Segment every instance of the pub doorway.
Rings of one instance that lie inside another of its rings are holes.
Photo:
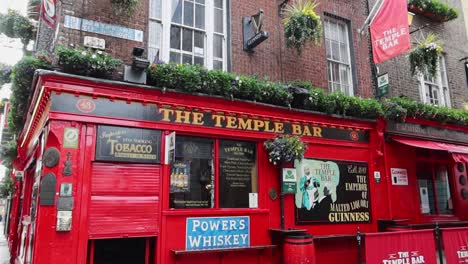
[[[156,244],[156,238],[130,238],[108,239],[102,239],[90,240],[89,245],[88,264],[145,264],[156,263],[155,242]]]

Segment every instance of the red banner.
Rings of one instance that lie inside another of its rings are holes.
[[[407,4],[407,0],[383,0],[382,5],[370,25],[371,36],[373,51],[374,63],[380,63],[384,61],[400,55],[411,48],[409,30]]]
[[[468,263],[468,228],[455,228],[453,229],[442,229],[442,238],[445,252],[446,260],[446,264],[451,264]]]
[[[424,230],[420,231],[414,231],[392,232],[369,234],[365,234],[366,263],[373,264],[437,264],[435,241],[433,230]]]
[[[42,19],[53,29],[55,28],[56,22],[56,17],[57,9],[56,0],[42,0]]]

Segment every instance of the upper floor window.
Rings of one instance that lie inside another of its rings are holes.
[[[328,86],[331,91],[340,91],[348,95],[353,95],[352,72],[350,49],[349,34],[348,25],[343,21],[328,18],[324,20],[325,36],[325,41],[327,60]]]
[[[150,61],[154,61],[156,57],[167,62],[198,64],[210,69],[214,69],[227,70],[227,39],[227,5],[226,0],[150,0],[148,44],[148,57]],[[162,10],[170,10],[170,12],[162,12]]]
[[[449,90],[446,69],[445,60],[442,55],[439,59],[439,67],[435,77],[431,77],[427,75],[421,75],[420,80],[421,84],[420,87],[421,91],[421,95],[423,102],[434,105],[439,106],[451,107],[451,103]]]

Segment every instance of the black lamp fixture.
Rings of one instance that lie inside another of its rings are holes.
[[[126,65],[124,68],[124,80],[130,82],[144,84],[146,83],[147,69],[150,64],[149,60],[143,57],[145,49],[141,47],[134,47],[132,51],[132,55],[133,59],[131,65]]]
[[[146,59],[142,57],[144,52],[144,48],[140,47],[134,47],[132,51],[133,60],[132,65],[132,69],[134,70],[141,71],[147,69],[150,64],[149,60]]]

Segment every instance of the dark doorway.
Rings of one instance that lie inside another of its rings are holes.
[[[154,255],[155,245],[154,247],[155,239],[153,238],[125,238],[121,239],[99,239],[95,240],[90,243],[90,252],[92,252],[90,258],[91,259],[90,263],[97,264],[139,264],[154,263],[155,253]]]

